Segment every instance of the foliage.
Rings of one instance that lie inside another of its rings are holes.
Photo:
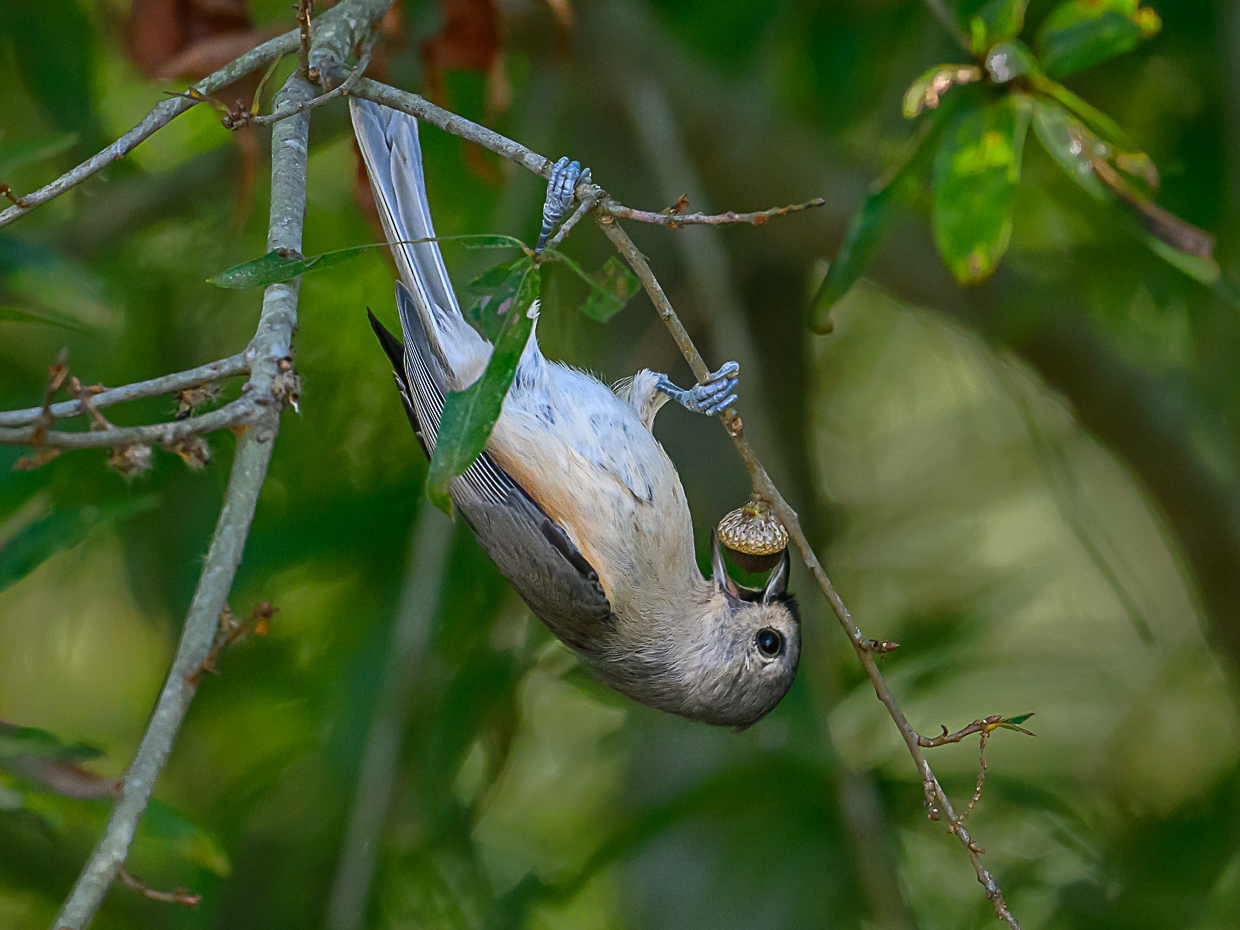
[[[1153,204],[1149,193],[1159,187],[1159,176],[1149,156],[1136,150],[1119,125],[1056,81],[1130,51],[1162,29],[1158,13],[1134,0],[1065,0],[1048,14],[1037,31],[1033,50],[1021,40],[1028,0],[989,0],[971,13],[971,0],[961,0],[956,9],[977,65],[936,65],[912,83],[905,96],[904,115],[912,119],[950,99],[957,105],[941,143],[937,125],[919,143],[939,146],[932,174],[932,224],[939,253],[960,284],[977,283],[991,276],[1010,244],[1026,132],[1032,113],[1037,113],[1038,138],[1060,166],[1095,198],[1124,205],[1145,222],[1137,235],[1159,256],[1206,285],[1220,279],[1211,237]],[[814,301],[813,314],[817,332],[829,332],[829,310],[864,271],[877,246],[882,221],[893,205],[889,184],[880,182],[866,201]],[[922,167],[914,157],[896,176],[905,183]],[[973,94],[951,88],[980,81]]]
[[[567,37],[550,5],[498,5],[511,20],[472,50],[467,32],[438,31],[469,5],[410,0],[384,29],[374,59],[390,84],[423,89],[422,41],[435,35],[441,103],[549,155],[571,154],[624,203],[657,211],[682,192],[673,151],[652,152],[632,92],[638,76],[665,91],[696,187],[689,210],[747,210],[823,196],[828,206],[752,228],[647,228],[625,221],[712,364],[747,351],[740,411],[866,635],[901,643],[878,659],[915,726],[929,737],[993,713],[1006,716],[987,744],[985,789],[969,822],[1026,930],[1224,930],[1240,923],[1236,618],[1225,595],[1239,571],[1228,533],[1240,480],[1240,325],[1225,289],[1236,268],[1235,112],[1228,2],[969,2],[953,5],[960,47],[918,1],[817,4],[731,0],[571,3]],[[224,647],[192,707],[126,867],[150,887],[202,893],[195,911],[114,887],[96,926],[273,929],[324,925],[359,794],[359,772],[377,719],[398,732],[362,927],[993,927],[995,918],[953,840],[926,820],[922,787],[890,722],[805,576],[795,575],[807,641],[798,682],[775,713],[743,734],[689,725],[607,692],[529,615],[459,521],[449,525],[421,494],[428,472],[364,313],[393,318],[393,269],[366,203],[343,101],[313,115],[304,256],[267,257],[264,132],[228,133],[208,107],[195,107],[89,183],[0,230],[0,410],[41,405],[48,366],[64,345],[81,380],[118,386],[241,352],[254,332],[261,283],[303,275],[295,355],[302,414],[287,411],[230,604],[239,618],[264,600],[279,608],[267,636]],[[70,451],[32,471],[9,470],[26,449],[0,449],[0,927],[45,928],[89,854],[162,684],[220,507],[234,436],[212,433],[213,463],[198,472],[163,454],[131,484],[106,468],[107,450]],[[433,486],[464,469],[484,441],[539,300],[538,337],[547,354],[615,381],[647,366],[689,383],[663,328],[589,216],[538,266],[519,244],[537,234],[542,182],[429,127],[423,134],[432,210],[465,312],[501,346],[488,379],[456,398]],[[0,179],[19,195],[53,179],[139,120],[170,85],[145,75],[202,43],[289,27],[288,0],[255,0],[218,35],[219,13],[166,43],[130,35],[126,3],[0,3]],[[717,517],[749,498],[749,484],[718,424],[668,406],[655,429],[682,476],[702,555]],[[952,798],[965,807],[978,777],[977,739],[928,751]],[[179,405],[170,395],[107,408],[119,425],[173,420]],[[421,579],[419,540],[447,555],[442,578]],[[205,283],[253,264],[241,289]],[[1004,731],[1032,709],[1035,740]],[[811,269],[835,254],[823,284]]]

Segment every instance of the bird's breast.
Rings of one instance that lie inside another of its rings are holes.
[[[617,615],[644,610],[643,601],[666,596],[701,578],[694,559],[691,518],[678,474],[663,449],[628,406],[592,376],[547,363],[550,376],[509,394],[487,448],[492,456],[568,534],[573,543],[594,568]]]

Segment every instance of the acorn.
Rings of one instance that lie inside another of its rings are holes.
[[[735,565],[749,572],[767,572],[777,564],[789,540],[788,532],[772,509],[768,501],[755,494],[746,505],[725,515],[717,526],[718,538]]]

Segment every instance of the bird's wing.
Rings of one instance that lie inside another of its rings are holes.
[[[595,571],[564,531],[508,473],[484,451],[462,477],[453,480],[450,488],[452,499],[486,552],[534,612],[559,638],[573,647],[590,653],[614,628],[611,606]],[[434,445],[434,433],[428,434],[423,415],[433,415],[436,424],[442,411],[443,392],[428,370],[435,360],[425,357],[412,341],[404,346],[371,315],[372,325],[389,358],[411,425],[428,456]],[[402,285],[397,284],[398,299],[410,299]]]

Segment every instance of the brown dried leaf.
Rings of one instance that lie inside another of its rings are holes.
[[[16,471],[28,471],[36,469],[56,458],[62,453],[60,448],[45,448],[30,456],[21,457],[13,464],[12,469]]]
[[[191,469],[198,470],[203,468],[210,462],[211,456],[209,445],[203,438],[193,433],[164,446],[167,451],[172,452],[180,456]]]
[[[180,420],[188,418],[196,408],[216,400],[220,396],[221,388],[218,383],[209,383],[180,390],[173,392],[177,402],[175,419]]]
[[[127,479],[131,480],[149,471],[152,466],[152,450],[149,444],[140,443],[121,445],[113,447],[106,464]]]

